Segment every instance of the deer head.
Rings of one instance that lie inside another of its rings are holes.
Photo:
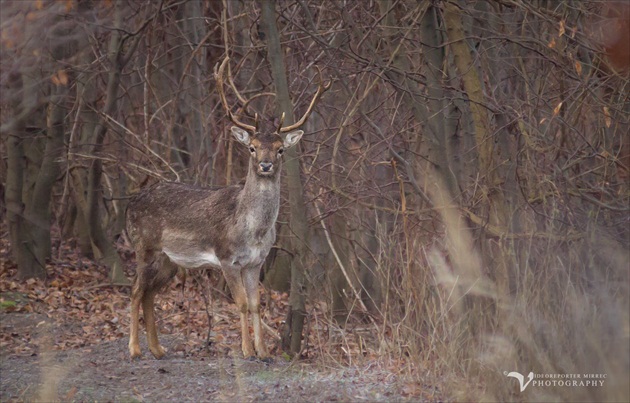
[[[318,89],[304,115],[294,124],[284,127],[284,112],[276,130],[260,130],[258,116],[255,114],[255,125],[244,124],[232,114],[223,89],[223,83],[224,71],[230,59],[226,57],[221,64],[217,73],[216,66],[214,72],[217,88],[224,108],[230,119],[235,126],[231,127],[231,131],[236,140],[249,148],[250,156],[250,165],[259,177],[274,177],[280,169],[282,156],[285,150],[297,144],[302,137],[304,132],[299,129],[306,121],[317,101],[325,91],[330,88],[331,82],[324,84],[322,79],[321,72],[318,67],[319,81]],[[243,100],[234,85],[230,75],[228,81],[239,99]],[[247,105],[252,99],[244,101],[243,110],[247,110]]]

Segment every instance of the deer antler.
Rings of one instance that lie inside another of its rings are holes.
[[[301,118],[295,123],[291,125],[286,127],[282,127],[284,119],[284,115],[282,116],[280,124],[278,129],[278,133],[285,133],[294,130],[299,127],[303,125],[311,113],[314,107],[321,95],[325,92],[331,87],[332,81],[329,80],[328,83],[324,84],[320,68],[316,66],[318,73],[319,79],[319,83],[317,91],[312,100],[307,110]]]
[[[257,132],[258,124],[258,114],[255,115],[255,124],[254,126],[246,124],[238,120],[232,113],[228,105],[226,97],[224,92],[223,85],[223,79],[225,67],[227,66],[229,61],[229,57],[226,57],[221,64],[217,72],[216,64],[214,70],[214,74],[216,82],[217,89],[219,93],[221,101],[225,110],[228,115],[229,119],[237,126],[252,133]],[[233,88],[237,94],[238,92],[233,86]],[[232,82],[231,77],[228,81]],[[247,101],[245,104],[249,103]]]
[[[285,117],[285,112],[282,112],[282,114],[280,118],[280,121],[278,126],[277,133],[279,133],[281,132]]]

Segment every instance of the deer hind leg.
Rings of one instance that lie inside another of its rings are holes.
[[[146,272],[150,280],[144,294],[142,299],[143,311],[146,328],[149,349],[156,359],[162,358],[166,354],[166,349],[159,344],[157,329],[155,318],[154,307],[155,296],[171,281],[178,271],[178,266],[171,262],[167,255],[163,253],[159,253],[154,261]]]
[[[232,293],[234,299],[240,314],[240,318],[242,341],[242,349],[244,357],[247,358],[255,356],[255,352],[252,345],[249,333],[248,318],[248,300],[240,270],[223,270],[224,276]]]
[[[131,357],[135,358],[141,355],[138,339],[139,306],[142,304],[149,348],[153,355],[158,359],[164,356],[166,350],[159,343],[154,311],[154,299],[158,292],[174,277],[177,272],[177,266],[172,263],[164,253],[160,253],[156,255],[146,256],[150,259],[139,259],[142,265],[138,267],[137,274],[132,293],[131,318],[131,327],[129,347]]]
[[[133,285],[131,296],[131,309],[130,332],[129,348],[130,356],[133,359],[140,357],[141,353],[138,336],[139,320],[139,310],[144,290],[139,280],[141,276],[137,275]]]
[[[263,359],[267,359],[269,356],[263,337],[262,320],[260,314],[260,299],[258,286],[260,273],[260,267],[243,269],[243,281],[247,297],[249,313],[251,314],[254,333],[254,345],[259,358]]]
[[[166,353],[167,349],[160,345],[157,332],[154,309],[154,302],[157,291],[146,292],[142,301],[144,318],[146,327],[147,338],[149,349],[155,358],[158,359],[162,358]]]

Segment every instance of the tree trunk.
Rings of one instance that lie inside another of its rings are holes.
[[[485,102],[481,80],[471,57],[471,50],[465,39],[463,24],[459,8],[451,2],[446,2],[445,7],[444,20],[451,50],[456,68],[463,81],[464,89],[469,99],[469,106],[474,128],[475,147],[478,152],[478,167],[479,177],[484,179],[485,198],[488,202],[488,223],[501,228],[507,228],[508,214],[494,156],[494,143],[491,132],[489,112],[484,105]],[[495,256],[495,262],[488,267],[494,267],[494,275],[501,293],[507,293],[509,289],[509,280],[507,262],[500,250],[493,250],[485,256]],[[497,249],[494,245],[489,245],[490,248]]]
[[[344,325],[348,314],[345,301],[346,299],[345,292],[353,296],[345,276],[336,261],[331,259],[329,279],[330,277],[332,296],[332,314],[333,318],[338,325]],[[348,239],[346,218],[342,214],[338,212],[331,217],[331,239],[339,258],[346,269],[349,270],[351,266],[349,256],[349,251],[350,247]]]
[[[194,161],[189,161],[190,156],[194,156],[194,150],[200,150],[205,138],[204,117],[210,112],[204,109],[204,97],[201,72],[208,69],[206,63],[207,57],[206,53],[207,46],[198,49],[189,66],[190,53],[186,53],[186,57],[182,57],[178,69],[184,75],[181,100],[178,111],[181,115],[180,122],[186,125],[183,131],[185,138],[181,140],[180,148],[189,152],[189,154],[181,153],[181,159],[184,163],[188,163],[185,168],[196,165]],[[203,20],[202,5],[201,0],[193,0],[182,4],[184,17],[180,23],[181,29],[185,36],[188,48],[197,46],[206,35],[206,25]],[[207,174],[212,178],[213,155],[211,141],[206,149],[208,154],[203,157],[209,171]]]
[[[82,255],[93,260],[95,249],[92,245],[89,226],[87,221],[88,211],[86,196],[87,173],[85,168],[74,163],[73,154],[84,147],[92,143],[92,137],[98,120],[97,109],[97,97],[94,79],[89,77],[88,74],[80,74],[77,80],[77,95],[79,98],[79,117],[82,123],[80,137],[78,141],[79,146],[73,143],[69,144],[70,150],[69,165],[71,166],[69,174],[71,175],[71,192],[74,203],[77,209],[77,216],[75,220],[74,234],[77,238],[78,244]],[[93,62],[91,55],[85,52],[81,57],[83,65],[88,65]]]
[[[94,253],[103,260],[106,265],[110,267],[110,280],[115,284],[126,284],[130,283],[124,274],[121,260],[102,226],[100,214],[100,202],[102,198],[102,186],[101,181],[103,169],[102,161],[99,157],[102,151],[107,129],[104,116],[110,116],[114,113],[117,100],[121,74],[125,58],[128,60],[128,55],[123,54],[121,31],[115,28],[112,32],[109,47],[109,59],[111,66],[108,78],[106,97],[102,113],[94,129],[92,155],[96,157],[89,168],[88,177],[87,206],[87,221],[93,245],[98,250]],[[122,21],[122,15],[124,3],[118,1],[115,5],[115,27],[121,27]]]
[[[24,196],[25,192],[24,185],[26,173],[24,143],[27,137],[27,131],[25,119],[19,119],[14,131],[8,135],[7,144],[7,174],[5,200],[7,211],[7,220],[13,256],[18,268],[18,276],[23,279],[36,277],[45,279],[45,260],[39,260],[33,248],[32,235],[33,226],[26,215],[27,200]],[[36,87],[25,73],[15,77],[13,81],[15,89],[23,91],[23,97],[15,106],[16,116],[27,110],[33,111],[36,102],[35,95]]]
[[[301,350],[301,343],[305,312],[305,296],[306,288],[305,265],[309,234],[308,229],[306,208],[303,193],[297,147],[287,149],[284,156],[290,208],[290,217],[289,224],[291,232],[294,236],[291,243],[293,255],[291,270],[291,287],[287,325],[290,329],[283,335],[283,348],[288,349],[289,354],[298,354]],[[261,20],[263,29],[266,34],[268,60],[271,65],[272,74],[276,89],[278,108],[278,114],[285,113],[285,121],[287,125],[294,123],[293,107],[289,95],[287,79],[276,20],[275,1],[263,1],[261,5]]]
[[[23,279],[35,277],[44,278],[46,273],[42,262],[38,262],[35,255],[31,249],[30,234],[30,226],[24,212],[24,204],[22,199],[24,168],[23,129],[19,124],[14,133],[7,136],[7,174],[5,200],[7,211],[7,220],[12,250],[12,256],[18,268],[18,276]]]
[[[31,249],[37,261],[42,263],[51,256],[51,236],[50,231],[52,190],[60,170],[58,160],[64,148],[64,122],[65,110],[62,105],[67,92],[67,87],[63,85],[54,86],[54,93],[49,103],[48,118],[48,124],[45,149],[31,196],[27,204],[25,212],[31,228]]]
[[[419,132],[415,139],[410,139],[415,145],[415,152],[423,158],[414,158],[413,164],[419,178],[425,178],[425,185],[432,187],[435,181],[445,185],[450,196],[454,196],[458,194],[457,178],[453,174],[451,157],[453,153],[449,151],[449,143],[454,135],[453,126],[444,111],[449,109],[445,107],[445,95],[441,80],[444,57],[444,51],[441,47],[440,31],[436,25],[437,11],[431,4],[428,8],[419,24],[423,37],[423,53],[427,69],[427,97],[415,81],[392,71],[386,73],[388,79],[396,84],[394,88],[402,93],[412,111],[416,122],[427,122],[424,130]],[[386,39],[391,53],[392,63],[397,71],[412,71],[412,66],[407,56],[401,53],[401,45],[402,29],[396,29],[395,17],[392,10],[392,2],[388,0],[382,0],[378,2],[381,13],[385,14],[383,23],[386,28]],[[419,205],[418,210],[423,207]]]

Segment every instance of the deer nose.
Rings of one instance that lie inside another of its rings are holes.
[[[261,169],[263,172],[267,172],[271,171],[272,167],[273,167],[273,163],[269,162],[261,162],[259,165]]]

